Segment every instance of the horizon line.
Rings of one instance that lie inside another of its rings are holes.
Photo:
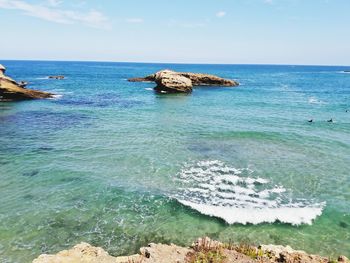
[[[197,62],[164,62],[158,61],[154,62],[154,61],[147,62],[143,61],[128,61],[96,60],[66,60],[44,59],[0,59],[0,61],[26,61],[31,62],[29,61],[38,62],[76,62],[97,63],[95,62],[104,63],[123,63],[128,64],[126,63],[133,64],[166,64],[189,65],[241,65],[264,66],[321,66],[346,67],[350,67],[350,63],[349,65],[329,64],[299,64],[277,63],[219,63]]]

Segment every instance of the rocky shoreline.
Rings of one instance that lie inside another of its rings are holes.
[[[184,72],[178,72],[166,69],[159,71],[154,74],[144,77],[140,77],[128,79],[128,81],[133,82],[154,82],[158,85],[153,89],[160,93],[188,93],[192,92],[193,86],[223,86],[227,87],[232,86],[237,86],[240,84],[233,80],[225,79],[214,75],[198,73]]]
[[[325,263],[350,262],[345,256],[340,256],[336,259],[332,259],[315,255],[307,254],[306,252],[294,250],[290,247],[271,245],[262,245],[258,247],[247,245],[224,244],[206,237],[199,239],[189,247],[183,247],[172,244],[171,245],[150,243],[147,247],[142,247],[139,254],[127,256],[114,257],[110,255],[103,249],[99,247],[95,247],[87,243],[81,243],[68,250],[64,250],[54,255],[50,255],[44,254],[33,260],[33,263],[62,263],[66,262],[95,263],[190,263],[228,263],[232,262],[239,263],[273,263],[277,262],[282,263]]]
[[[17,82],[11,78],[5,75],[6,68],[2,65],[0,63],[0,101],[16,101],[20,100],[41,99],[50,98],[54,97],[54,94],[47,92],[29,89],[26,88],[27,83],[22,81],[21,82]]]

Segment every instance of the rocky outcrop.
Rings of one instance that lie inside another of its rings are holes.
[[[350,263],[348,259],[344,256],[340,256],[337,260],[331,260],[327,258],[315,255],[311,255],[301,251],[296,251],[289,247],[277,246],[272,245],[256,247],[252,246],[242,245],[225,244],[205,237],[199,239],[188,248],[178,246],[173,244],[169,245],[151,243],[146,247],[141,248],[139,254],[129,256],[115,257],[111,256],[101,248],[92,246],[86,243],[82,243],[77,245],[71,249],[62,251],[55,255],[49,255],[43,254],[33,261],[33,263],[68,263],[72,262],[89,263],[174,263],[209,262],[217,262],[228,263],[230,262],[241,263],[326,263],[345,262]]]
[[[164,70],[156,73],[154,77],[154,81],[155,81],[157,85],[155,88],[156,91],[163,92],[171,93],[175,92],[190,93],[192,90],[192,81],[188,78],[185,77],[181,75],[176,72],[168,70]]]
[[[0,67],[0,101],[14,101],[18,100],[39,99],[49,98],[53,97],[53,94],[46,92],[28,89],[24,87],[28,84],[27,83],[22,81],[21,82],[17,82],[11,78],[5,75],[5,71],[6,69],[1,64]]]
[[[192,86],[237,86],[240,84],[237,82],[232,80],[221,78],[217,76],[208,74],[197,73],[181,72],[177,72],[169,70],[163,70],[153,74],[145,77],[137,78],[132,78],[127,81],[134,82],[156,82],[157,86],[156,85],[155,90],[159,92],[172,93],[177,92],[188,93],[192,91]]]
[[[190,73],[182,72],[178,74],[190,79],[192,82],[193,86],[238,86],[239,84],[238,82],[231,80],[222,78],[214,75],[197,73]]]

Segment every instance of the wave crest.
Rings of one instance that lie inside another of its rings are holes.
[[[180,184],[180,188],[172,197],[182,204],[198,211],[203,214],[216,217],[221,218],[230,224],[237,223],[246,224],[272,223],[278,221],[295,225],[304,224],[311,224],[316,217],[321,215],[325,203],[316,203],[303,199],[294,199],[290,198],[290,194],[282,185],[273,185],[267,180],[263,178],[256,178],[252,176],[253,171],[249,169],[238,169],[225,165],[223,162],[217,161],[201,161],[193,165],[185,167],[178,175],[177,180]]]

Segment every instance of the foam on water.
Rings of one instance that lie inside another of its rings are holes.
[[[310,104],[327,104],[327,103],[320,100],[315,97],[310,97],[308,101]]]
[[[48,98],[54,100],[60,99],[64,96],[61,94],[54,94],[54,96],[53,94],[51,98]]]
[[[182,204],[198,211],[203,214],[224,219],[228,224],[238,223],[245,224],[250,223],[254,224],[265,223],[272,223],[278,221],[295,225],[304,224],[311,224],[316,217],[321,215],[325,203],[313,203],[304,199],[291,198],[289,192],[282,185],[274,185],[264,178],[257,178],[253,176],[253,172],[249,169],[238,169],[226,165],[219,161],[200,161],[194,165],[188,166],[181,171],[178,175],[177,180],[180,184],[180,189],[172,196]]]

